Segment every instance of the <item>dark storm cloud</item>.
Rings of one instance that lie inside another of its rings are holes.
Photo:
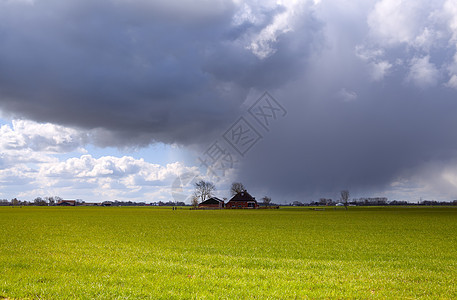
[[[457,134],[453,128],[457,128],[455,94],[448,91],[440,93],[418,93],[402,94],[394,91],[382,90],[372,95],[372,90],[366,91],[359,90],[358,99],[362,103],[344,102],[330,94],[322,94],[316,102],[307,101],[307,95],[295,94],[284,94],[278,95],[288,110],[286,118],[272,127],[271,131],[248,153],[240,173],[240,180],[259,189],[266,186],[278,201],[308,200],[316,200],[320,197],[337,197],[340,190],[349,189],[354,196],[378,194],[387,188],[399,176],[410,176],[419,167],[432,162],[449,162],[455,160],[457,145]]]
[[[420,32],[396,44],[384,43],[375,37],[373,31],[383,28],[370,28],[366,22],[367,15],[354,11],[341,11],[341,17],[333,16],[331,7],[325,13],[337,19],[326,23],[325,45],[314,62],[309,65],[300,79],[272,93],[282,102],[288,111],[286,118],[275,124],[262,140],[249,152],[239,176],[247,185],[273,194],[277,201],[314,201],[321,197],[337,198],[341,189],[349,189],[353,196],[375,196],[392,189],[395,182],[416,176],[428,179],[433,178],[437,182],[423,187],[422,193],[431,193],[433,197],[446,195],[444,199],[449,200],[457,196],[456,182],[444,177],[446,168],[455,171],[455,160],[457,153],[457,92],[448,79],[454,75],[456,46],[452,43],[456,28],[445,28],[443,20],[439,22],[441,40],[429,49],[417,44],[426,28],[439,30],[432,24],[403,24],[391,32],[391,39],[407,25]],[[418,194],[409,194],[405,200],[419,199],[421,190],[417,189]],[[348,30],[355,22],[360,26],[356,30]],[[439,15],[445,13],[432,10],[431,14]],[[382,27],[391,24],[373,24]],[[402,13],[411,13],[406,9]]]
[[[281,85],[297,73],[296,57],[304,56],[305,42],[311,39],[310,34],[298,39],[300,50],[287,47],[268,58],[263,60],[253,54],[241,39],[261,31],[282,9],[275,7],[261,11],[262,22],[255,24],[245,19],[240,26],[232,23],[239,7],[228,1],[170,2],[129,1],[56,1],[12,2],[8,1],[0,3],[0,105],[2,109],[22,117],[94,130],[95,142],[102,145],[146,145],[155,141],[186,144],[208,139],[218,128],[217,124],[225,125],[236,115],[250,88],[254,86],[263,88]],[[278,72],[270,72],[274,67]]]
[[[457,61],[456,50],[457,30],[456,5],[451,1],[440,1],[430,5],[425,1],[405,1],[398,5],[392,0],[350,3],[339,1],[274,4],[267,5],[218,1],[189,2],[109,1],[0,1],[0,105],[2,110],[22,117],[87,129],[97,145],[147,145],[153,142],[177,143],[183,145],[200,144],[203,150],[244,112],[239,108],[248,95],[270,91],[288,110],[287,117],[276,125],[241,161],[240,179],[254,189],[272,192],[290,199],[313,200],[305,197],[332,196],[345,187],[356,193],[381,191],[398,179],[416,172],[438,171],[432,165],[455,161],[457,153],[456,115]]]

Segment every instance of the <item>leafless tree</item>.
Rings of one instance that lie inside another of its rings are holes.
[[[51,197],[47,197],[43,198],[46,199],[44,200],[48,202],[50,206],[52,206],[56,204],[56,202],[54,198],[55,197],[49,196]]]
[[[245,190],[246,190],[244,186],[241,182],[233,182],[230,189],[232,197],[233,196],[237,194],[237,193],[242,192]]]
[[[264,204],[267,206],[269,206],[271,202],[271,197],[265,196],[262,198]]]
[[[34,205],[39,206],[46,206],[46,201],[41,198],[42,197],[38,197],[34,199]]]
[[[342,190],[341,193],[341,200],[343,203],[347,211],[348,205],[349,195],[350,195],[348,190]]]
[[[61,197],[57,196],[48,196],[50,197],[45,197],[44,200],[48,202],[50,206],[53,206],[57,204],[58,202],[64,200]]]
[[[214,184],[213,183],[208,181],[201,180],[195,183],[195,191],[194,193],[195,197],[200,198],[202,202],[208,199],[212,196],[212,194],[216,188]]]
[[[199,203],[198,198],[199,200],[198,196],[194,196],[191,201],[191,203],[194,209],[197,208],[197,207]]]

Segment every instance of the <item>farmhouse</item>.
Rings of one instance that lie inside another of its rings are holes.
[[[76,206],[76,200],[62,200],[56,203],[57,206]]]
[[[209,199],[205,201],[204,201],[198,205],[199,208],[212,209],[220,209],[224,208],[224,201],[215,197],[213,197]]]
[[[254,197],[253,197],[245,190],[243,191],[238,193],[230,199],[230,201],[226,204],[226,208],[258,208],[259,206],[257,202]]]

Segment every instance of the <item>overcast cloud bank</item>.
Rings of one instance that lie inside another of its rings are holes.
[[[157,142],[181,145],[201,153],[244,112],[244,101],[259,97],[266,89],[287,107],[288,115],[240,161],[237,178],[258,192],[295,200],[313,200],[321,196],[335,197],[340,189],[350,189],[354,194],[379,195],[414,200],[421,196],[449,200],[457,198],[457,117],[457,4],[453,1],[285,1],[280,4],[274,2],[202,1],[199,5],[184,1],[36,1],[0,1],[0,107],[4,114],[18,121],[1,129],[3,185],[24,182],[43,189],[43,183],[29,181],[24,174],[29,169],[47,178],[54,176],[56,183],[77,189],[74,177],[95,184],[91,186],[123,197],[144,192],[139,187],[166,181],[168,174],[178,174],[190,167],[157,166],[148,162],[112,157],[95,159],[89,154],[62,161],[51,154],[76,151],[84,155],[84,148],[88,143],[100,146],[145,146]],[[72,180],[67,182],[64,174],[71,174]],[[164,192],[156,188],[156,196]]]

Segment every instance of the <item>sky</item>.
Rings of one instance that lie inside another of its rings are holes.
[[[236,1],[56,0],[0,0],[0,199],[17,198],[30,201],[37,197],[53,196],[95,202],[110,200],[155,202],[160,201],[189,201],[193,183],[201,179],[215,182],[217,197],[230,197],[228,190],[231,182],[240,180],[257,200],[268,194],[277,203],[317,201],[321,197],[338,199],[340,190],[348,189],[352,197],[387,197],[391,200],[455,200],[457,194],[457,1],[393,0]]]

